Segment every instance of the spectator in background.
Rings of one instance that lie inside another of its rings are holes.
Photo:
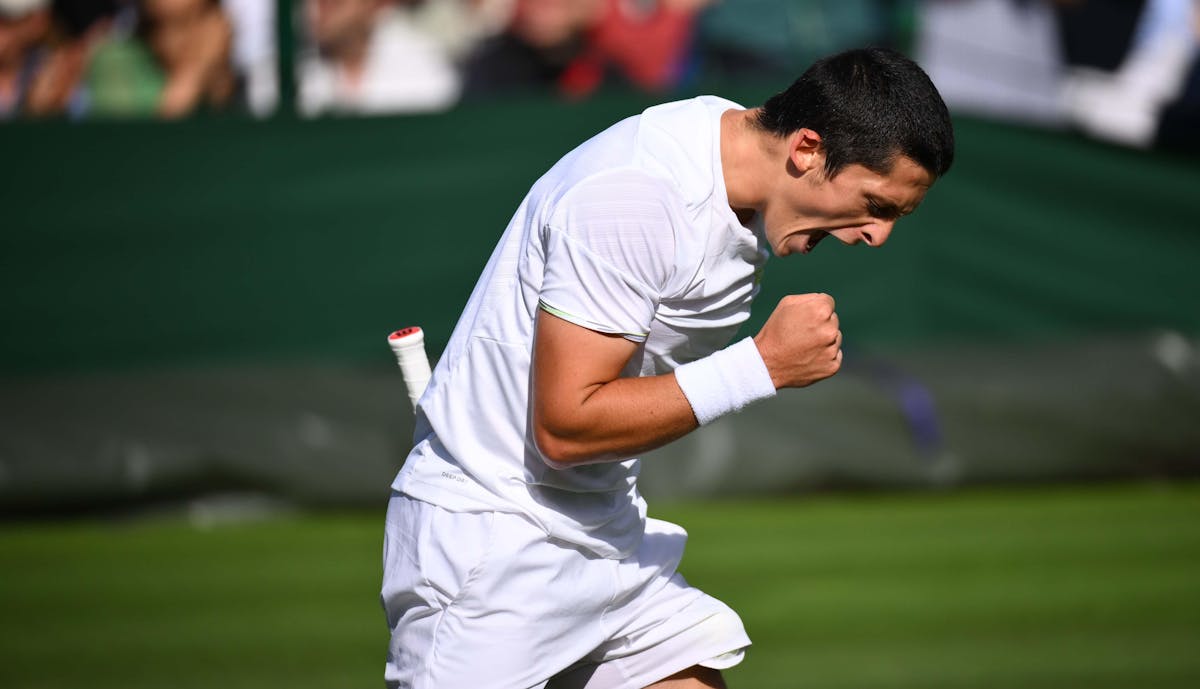
[[[433,39],[417,30],[409,16],[394,3],[387,0],[305,0],[304,20],[312,45],[298,65],[299,110],[306,115],[334,112],[369,114],[445,110],[457,101],[460,88],[459,77],[447,55]]]
[[[487,95],[522,90],[554,90],[569,97],[585,97],[607,81],[620,80],[649,91],[666,91],[678,86],[686,75],[696,15],[710,0],[650,0],[641,3],[628,0],[516,0],[508,30],[482,45],[466,66],[467,91],[471,95]]]
[[[402,4],[418,30],[431,37],[454,63],[462,64],[483,40],[501,33],[507,25],[512,12],[513,0],[405,0]]]
[[[45,43],[51,24],[48,0],[0,0],[0,120],[15,117],[26,108],[26,99],[39,69],[50,55]]]
[[[157,116],[176,119],[201,109],[222,110],[240,102],[240,83],[230,63],[231,35],[230,23],[217,0],[141,0],[135,4],[124,4],[113,23],[114,27],[109,36],[95,50],[87,71],[88,115],[105,117]],[[71,0],[84,3],[88,0]]]
[[[1197,26],[1200,21],[1200,0],[1148,0],[1139,18],[1130,48],[1114,71],[1080,68],[1072,70],[1065,81],[1064,100],[1072,122],[1095,137],[1139,148],[1147,148],[1155,143],[1163,114],[1168,105],[1182,97],[1186,99],[1189,73],[1197,57],[1198,35]]]
[[[603,0],[515,0],[508,26],[503,32],[482,43],[467,62],[465,69],[465,91],[468,97],[488,97],[512,92],[553,90],[563,93],[581,92],[580,80],[590,82],[584,86],[594,88],[596,78],[585,54],[587,30],[598,21],[604,9]],[[579,69],[587,71],[581,77],[576,75]]]
[[[279,98],[276,25],[276,3],[268,0],[222,0],[222,6],[233,27],[232,48],[232,62],[243,85],[245,104],[251,113],[259,117],[268,116],[276,110]]]
[[[238,91],[238,81],[231,66],[232,27],[217,0],[143,0],[143,36],[163,71],[165,80],[158,104],[158,115],[173,118],[189,114],[201,106],[222,109],[232,104]]]
[[[711,0],[663,0],[639,2],[635,0],[604,0],[604,9],[598,22],[588,32],[589,51],[594,61],[612,65],[622,77],[643,90],[658,92],[670,90],[680,85],[686,78],[697,14],[709,4]]]
[[[952,109],[1015,120],[1074,127],[1094,137],[1137,148],[1195,147],[1200,139],[1200,75],[1197,64],[1200,41],[1200,0],[925,0],[920,4],[918,57]]]
[[[916,58],[936,85],[952,111],[1051,126],[1061,126],[1065,119],[1061,96],[1064,51],[1059,20],[1052,2],[1016,0],[924,0],[917,5]]]
[[[48,39],[39,48],[36,69],[28,86],[23,107],[24,114],[36,116],[54,116],[63,115],[78,117],[87,113],[91,95],[88,86],[88,75],[93,57],[107,39],[118,11],[118,0],[55,0],[49,4],[51,9]]]

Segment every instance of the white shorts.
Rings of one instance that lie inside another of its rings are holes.
[[[387,511],[382,599],[391,633],[385,676],[388,686],[407,689],[639,689],[696,664],[721,669],[737,665],[750,642],[739,617],[727,605],[688,585],[677,571],[687,534],[678,525],[650,519],[640,550],[624,560],[605,560],[575,546],[548,540],[544,532],[521,516],[503,513],[455,513],[394,492]]]

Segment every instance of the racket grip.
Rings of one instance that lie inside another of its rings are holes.
[[[431,377],[431,370],[424,346],[423,331],[418,327],[408,327],[391,333],[388,337],[388,342],[395,355],[403,377],[411,403],[415,408]]]

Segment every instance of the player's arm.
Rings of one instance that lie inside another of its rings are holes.
[[[671,442],[699,426],[698,416],[710,417],[712,408],[720,409],[722,400],[690,399],[674,373],[650,377],[626,378],[618,377],[638,345],[620,336],[599,333],[539,310],[535,337],[531,404],[534,439],[543,455],[553,464],[566,466],[624,459]],[[739,343],[739,356],[749,353],[756,359],[749,364],[765,367],[773,388],[802,387],[835,374],[841,363],[841,336],[832,298],[822,294],[785,296],[752,343]],[[712,366],[714,379],[733,382],[736,389],[738,376],[752,372],[739,370],[739,359],[717,353],[711,361],[701,360],[700,366]],[[693,397],[705,392],[689,385]],[[720,395],[724,386],[719,385],[709,391]]]
[[[637,344],[621,336],[599,333],[540,310],[537,317],[532,380],[532,418],[535,442],[546,459],[555,464],[569,465],[621,460],[663,445],[684,435],[699,426],[690,405],[672,374],[637,378],[620,378],[619,374],[637,349]]]

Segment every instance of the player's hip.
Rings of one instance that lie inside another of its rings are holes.
[[[383,604],[392,633],[386,674],[392,687],[455,687],[542,687],[551,677],[580,664],[631,663],[642,648],[664,647],[665,640],[679,638],[705,656],[695,639],[712,644],[713,654],[737,650],[748,643],[737,616],[720,602],[689,586],[676,571],[687,535],[678,527],[651,519],[639,550],[624,560],[604,559],[581,547],[548,538],[542,530],[519,515],[496,512],[457,513],[396,493],[390,503],[384,555]],[[722,620],[720,638],[712,638],[715,620]]]

